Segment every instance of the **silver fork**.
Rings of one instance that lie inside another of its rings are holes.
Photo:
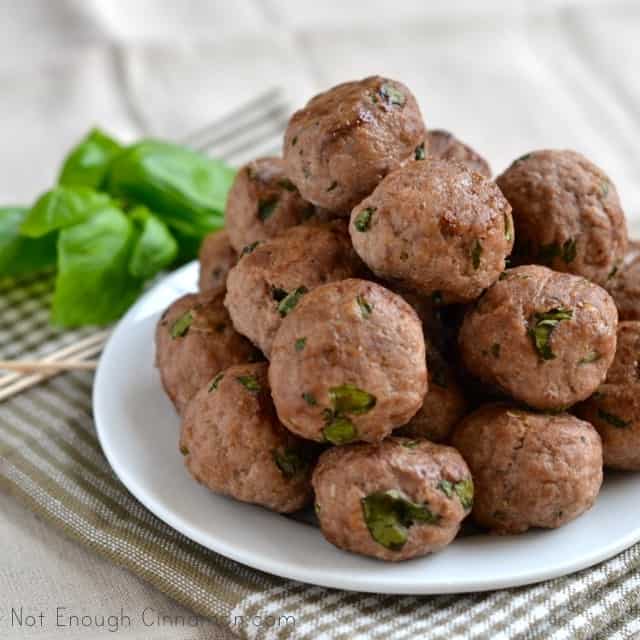
[[[289,112],[284,93],[280,88],[274,87],[236,108],[204,127],[184,137],[179,143],[211,156],[215,156],[236,167],[255,157],[280,154],[282,139]],[[3,364],[14,372],[0,377],[0,402],[16,394],[66,370],[78,367],[64,366],[66,362],[88,368],[96,362],[89,359],[101,352],[110,334],[110,330],[102,330],[72,344],[47,354],[37,361],[29,361],[29,367],[25,367],[23,361],[10,361]]]

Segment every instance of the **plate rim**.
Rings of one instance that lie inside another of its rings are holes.
[[[186,273],[197,268],[197,261],[193,261],[170,273],[147,290],[117,323],[109,337],[100,356],[93,383],[92,402],[96,432],[103,452],[110,466],[119,480],[134,497],[155,516],[181,534],[205,548],[246,566],[280,577],[323,587],[365,593],[397,595],[428,595],[473,593],[525,586],[568,575],[593,566],[610,558],[625,550],[640,540],[640,526],[608,545],[601,546],[575,560],[569,560],[551,567],[517,573],[505,578],[471,578],[465,581],[455,580],[450,583],[441,584],[436,588],[414,582],[386,584],[382,581],[369,580],[366,585],[347,576],[338,579],[328,575],[305,575],[304,568],[296,564],[288,565],[281,561],[275,561],[251,550],[241,551],[224,541],[217,538],[213,541],[182,517],[177,516],[164,504],[155,500],[147,494],[147,490],[131,477],[127,469],[120,463],[117,452],[111,445],[111,439],[105,434],[108,427],[103,421],[103,400],[101,390],[104,383],[106,363],[120,336],[134,317],[158,289],[184,277]],[[382,566],[384,562],[373,559]]]

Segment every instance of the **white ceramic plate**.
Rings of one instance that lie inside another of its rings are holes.
[[[153,333],[160,314],[176,297],[196,289],[198,265],[193,263],[173,273],[144,296],[118,324],[102,356],[94,385],[94,411],[99,439],[112,468],[132,494],[162,520],[199,544],[244,564],[277,575],[329,587],[380,593],[430,594],[478,591],[521,585],[570,573],[608,558],[640,540],[640,519],[636,510],[640,500],[640,474],[609,474],[594,509],[563,528],[551,531],[532,531],[520,536],[502,537],[477,534],[460,538],[443,551],[432,556],[401,563],[387,563],[343,552],[329,544],[315,527],[259,508],[214,495],[189,477],[178,451],[179,420],[163,391],[154,363]]]

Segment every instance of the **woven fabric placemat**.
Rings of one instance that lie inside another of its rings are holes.
[[[58,376],[7,401],[0,405],[0,481],[23,503],[72,538],[126,568],[192,610],[213,619],[243,638],[270,638],[370,640],[431,639],[544,639],[623,638],[640,637],[640,544],[608,561],[570,576],[527,587],[476,594],[421,597],[372,595],[326,589],[271,576],[238,564],[192,542],[156,518],[130,495],[109,467],[96,436],[91,411],[92,373],[76,372]],[[40,276],[18,283],[0,282],[0,358],[41,356],[92,332],[90,329],[63,333],[48,326],[48,312],[53,276]]]

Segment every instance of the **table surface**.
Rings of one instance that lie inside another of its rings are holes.
[[[448,128],[487,156],[497,173],[525,151],[546,147],[578,149],[602,167],[617,185],[633,234],[640,235],[640,40],[640,2],[489,0],[450,0],[444,4],[413,0],[391,3],[375,0],[363,3],[269,0],[206,1],[140,0],[76,0],[8,2],[0,1],[0,171],[0,203],[28,203],[54,180],[63,151],[96,123],[127,140],[145,134],[175,138],[200,127],[271,86],[284,86],[293,109],[315,92],[341,81],[377,73],[405,81],[419,100],[427,126]],[[98,614],[148,610],[174,618],[190,614],[141,581],[67,539],[9,497],[0,493],[0,612],[0,636],[10,638],[49,638],[51,629],[11,626],[10,607],[55,615],[55,607],[68,607],[68,612]],[[191,625],[120,628],[118,638],[226,638],[230,635],[200,618]],[[69,639],[90,637],[81,630],[59,629],[59,637]]]

